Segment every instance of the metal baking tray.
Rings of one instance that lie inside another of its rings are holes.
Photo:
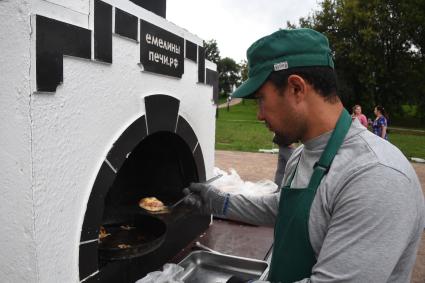
[[[267,262],[254,259],[239,257],[218,253],[214,253],[206,251],[195,251],[190,253],[190,254],[178,264],[184,268],[184,271],[179,278],[186,283],[225,283],[228,279],[234,275],[238,276],[243,279],[264,279],[263,277],[268,269],[268,264]]]

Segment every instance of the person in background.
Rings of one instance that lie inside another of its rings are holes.
[[[374,109],[374,113],[376,117],[372,124],[372,127],[373,133],[380,137],[384,139],[387,139],[387,135],[388,117],[384,107],[377,105]]]
[[[368,121],[365,115],[363,113],[362,115],[362,110],[360,105],[354,105],[352,109],[352,119],[353,119],[357,118],[363,126],[368,127]]]
[[[294,151],[295,150],[292,144],[288,144],[284,142],[284,139],[277,134],[276,133],[273,139],[273,143],[274,143],[279,146],[279,151],[277,167],[275,174],[275,178],[274,181],[278,186],[278,188],[280,188],[282,184],[283,179],[286,166],[287,163],[290,157]]]

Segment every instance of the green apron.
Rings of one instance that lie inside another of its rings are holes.
[[[309,231],[308,227],[309,221],[310,209],[318,187],[324,175],[326,175],[336,154],[340,147],[350,127],[352,119],[348,112],[344,109],[341,114],[334,130],[318,162],[315,163],[313,173],[307,188],[292,188],[290,187],[296,171],[295,169],[287,183],[282,189],[280,199],[278,217],[275,225],[273,255],[268,280],[272,282],[288,283],[311,277],[312,267],[316,262],[316,258],[309,239]]]

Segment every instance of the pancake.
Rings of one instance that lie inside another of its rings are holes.
[[[144,209],[148,211],[156,212],[161,211],[165,209],[165,205],[161,201],[154,197],[149,197],[145,198],[142,198],[139,202],[139,206]]]
[[[101,240],[105,238],[110,235],[112,234],[108,233],[107,233],[106,229],[102,226],[100,226],[100,229],[98,237],[100,241]]]

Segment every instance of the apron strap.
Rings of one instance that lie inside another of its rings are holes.
[[[327,174],[330,168],[332,162],[340,147],[343,142],[346,135],[351,125],[352,119],[346,109],[343,109],[341,114],[338,120],[335,128],[318,162],[315,163],[313,167],[314,169],[312,176],[309,183],[308,188],[316,190],[320,184],[323,176]]]

